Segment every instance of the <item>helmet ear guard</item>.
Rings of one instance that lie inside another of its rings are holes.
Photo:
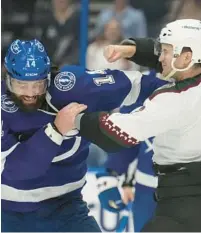
[[[10,92],[12,92],[11,81],[10,75],[7,73],[5,78],[6,84],[7,87]]]

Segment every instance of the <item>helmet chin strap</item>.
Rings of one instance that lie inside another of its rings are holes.
[[[189,69],[195,64],[194,60],[191,60],[191,61],[187,67],[182,69],[180,69],[176,68],[174,64],[176,60],[176,58],[173,58],[171,64],[173,70],[183,72],[181,71],[185,71]]]
[[[6,76],[6,84],[9,91],[12,92],[11,81],[10,77],[7,73]]]
[[[175,81],[174,78],[172,78],[177,71],[173,69],[169,72],[169,74],[165,76],[160,77],[162,78],[160,79],[166,80],[164,81],[174,82]]]
[[[175,65],[174,65],[177,58],[173,58],[171,64],[172,69],[170,73],[168,75],[164,76],[162,76],[162,79],[167,81],[171,81],[176,80],[173,78],[174,74],[178,71],[181,72],[185,71],[189,69],[195,64],[194,60],[191,61],[189,65],[185,68],[181,69],[176,68]]]
[[[48,88],[50,86],[51,82],[51,72],[49,72],[47,77],[48,83]]]

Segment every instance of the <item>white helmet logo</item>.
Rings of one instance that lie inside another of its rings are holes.
[[[38,41],[36,41],[36,45],[37,47],[40,52],[44,52],[44,46],[42,45],[43,44]]]
[[[14,41],[11,45],[11,50],[14,54],[18,54],[23,50],[21,50],[19,45],[18,44],[19,40]]]

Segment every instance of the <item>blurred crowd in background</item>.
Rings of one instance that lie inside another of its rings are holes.
[[[90,0],[89,9],[88,28],[86,25],[86,30],[88,30],[88,48],[86,54],[86,65],[88,69],[102,69],[109,68],[113,69],[132,70],[132,69],[143,70],[144,68],[132,64],[128,61],[124,60],[120,60],[114,63],[107,63],[102,54],[104,47],[108,44],[117,44],[125,38],[134,37],[152,37],[157,38],[161,28],[168,22],[184,18],[201,19],[201,0]],[[1,44],[2,54],[2,62],[9,44],[15,39],[22,39],[27,40],[35,38],[41,40],[44,44],[52,61],[56,65],[61,66],[64,64],[79,64],[80,50],[80,41],[82,38],[80,35],[80,18],[82,7],[81,0],[1,0],[2,26]],[[94,145],[91,150],[89,162],[89,166],[102,166],[106,155],[96,147]],[[5,71],[2,65],[2,76]]]

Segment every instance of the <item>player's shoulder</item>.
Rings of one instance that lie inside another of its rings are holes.
[[[166,100],[168,101],[173,100],[175,101],[171,104],[174,104],[182,102],[186,100],[188,103],[189,98],[194,96],[198,90],[200,88],[198,88],[201,82],[201,76],[200,78],[194,77],[196,78],[187,79],[177,82],[171,82],[166,84],[162,86],[156,90],[154,92],[149,98],[150,100],[157,99],[164,99],[164,101]]]
[[[176,91],[176,86],[174,82],[170,83],[168,83],[163,85],[155,90],[151,96],[150,95],[149,100],[158,99],[166,98],[165,99],[171,98],[175,96],[174,93],[178,93]]]
[[[82,80],[82,78],[85,74],[85,70],[83,67],[74,65],[65,65],[55,72],[52,72],[51,75],[51,81],[50,90],[55,89],[58,91],[64,92],[69,91],[75,87],[77,83],[78,79]]]
[[[174,115],[178,114],[184,110],[188,112],[191,107],[191,102],[187,94],[178,88],[178,86],[174,83],[168,83],[159,88],[153,92],[151,96],[149,96],[148,100],[147,98],[144,104],[145,107],[150,109],[154,112],[158,111],[165,114],[174,114]]]
[[[75,65],[63,65],[59,70],[60,73],[65,72],[69,72],[74,73],[74,75],[80,76],[84,74],[86,70],[83,66]]]

